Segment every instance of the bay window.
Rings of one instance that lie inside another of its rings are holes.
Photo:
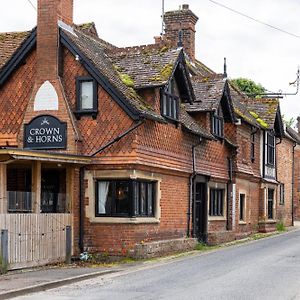
[[[96,216],[127,217],[154,217],[154,205],[156,183],[152,181],[140,180],[125,180],[99,180],[96,184]]]

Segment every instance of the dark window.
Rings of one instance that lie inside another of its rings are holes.
[[[240,221],[244,221],[245,219],[245,194],[240,194],[239,210],[239,219]]]
[[[268,206],[267,204],[268,210],[268,219],[273,219],[273,211],[274,195],[274,189],[268,189]]]
[[[253,133],[251,133],[250,140],[251,143],[250,148],[250,158],[253,163],[255,160],[255,134]]]
[[[7,186],[8,208],[8,212],[12,213],[31,212],[32,210],[32,192],[31,188],[32,184],[32,174],[31,169],[22,169],[12,168],[8,167],[7,172]]]
[[[54,170],[56,169],[42,169],[41,174],[41,213],[68,213],[66,190],[66,170],[64,169]]]
[[[224,134],[224,120],[222,116],[221,110],[221,106],[218,107],[220,108],[216,111],[214,113],[212,116],[212,132],[216,137],[223,138]]]
[[[210,189],[210,202],[209,215],[212,216],[223,216],[224,197],[224,190],[222,189]]]
[[[75,115],[76,113],[78,117],[79,116],[83,114],[90,114],[94,115],[97,114],[98,103],[97,88],[97,84],[95,80],[89,77],[78,77],[76,80],[76,110]]]
[[[280,205],[284,205],[285,201],[285,191],[284,189],[285,187],[283,183],[281,183],[280,186],[280,199],[279,203]]]
[[[107,180],[103,181],[97,181],[96,191],[97,196],[96,207],[96,216],[101,216],[133,217],[153,217],[154,215],[155,182],[135,180]]]
[[[173,120],[177,121],[179,118],[179,98],[176,92],[175,84],[175,80],[173,78],[169,83],[168,87],[162,92],[161,111],[163,116],[164,116]]]
[[[273,166],[275,165],[275,137],[272,133],[268,132],[267,133],[267,164]]]

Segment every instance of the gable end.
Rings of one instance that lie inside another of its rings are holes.
[[[0,86],[3,85],[13,72],[26,57],[29,53],[36,45],[36,29],[35,27],[32,31],[32,32],[13,55],[10,59],[4,66],[0,72]]]

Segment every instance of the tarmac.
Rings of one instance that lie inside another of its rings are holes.
[[[44,267],[14,271],[10,271],[4,275],[0,275],[0,300],[5,299],[9,299],[30,293],[42,291],[49,289],[54,288],[99,276],[120,271],[121,269],[115,266],[111,267],[81,267],[74,265],[69,266]]]
[[[36,268],[10,271],[6,274],[0,276],[0,300],[13,298],[35,292],[43,291],[49,289],[54,288],[92,278],[108,274],[120,272],[140,265],[146,263],[138,262],[134,262],[136,263],[110,265],[106,266],[91,265],[90,267],[82,266],[76,264],[70,265],[63,265],[39,267]],[[300,222],[295,222],[294,226],[288,228],[288,231],[293,230],[300,230]],[[172,257],[168,258],[172,260]]]

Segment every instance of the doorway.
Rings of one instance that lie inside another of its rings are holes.
[[[66,189],[66,173],[65,169],[42,169],[41,176],[41,213],[63,213],[67,212]]]
[[[206,243],[207,241],[207,224],[208,220],[207,207],[207,184],[202,182],[195,182],[194,185],[194,234],[196,238],[200,241]]]

